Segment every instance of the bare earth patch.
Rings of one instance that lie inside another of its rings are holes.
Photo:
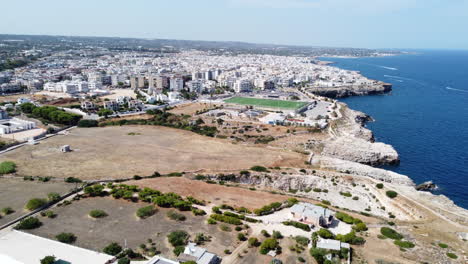
[[[226,204],[239,207],[243,206],[250,209],[255,209],[267,204],[274,202],[281,202],[287,199],[289,196],[258,191],[253,191],[246,189],[234,187],[229,187],[216,184],[209,184],[202,181],[192,180],[180,177],[160,177],[162,178],[147,179],[143,180],[126,182],[126,184],[152,188],[164,192],[174,192],[183,196],[192,196],[198,199],[206,200],[218,205],[225,203]]]
[[[225,140],[206,137],[187,131],[163,127],[149,126],[124,126],[120,127],[88,128],[77,128],[70,131],[68,135],[59,135],[46,140],[37,145],[28,145],[2,155],[0,161],[9,160],[16,162],[19,175],[50,176],[65,178],[71,176],[86,179],[102,179],[125,178],[135,175],[151,175],[155,170],[164,173],[178,171],[193,171],[206,169],[212,171],[224,171],[245,169],[255,165],[270,166],[284,166],[289,167],[298,166],[304,162],[306,156],[296,153],[251,146],[242,146],[233,144]],[[64,145],[71,145],[72,152],[62,153],[59,148]]]

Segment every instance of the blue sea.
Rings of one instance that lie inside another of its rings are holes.
[[[461,207],[468,208],[468,51],[447,51],[421,50],[417,54],[382,57],[347,59],[337,58],[321,58],[325,60],[336,62],[334,66],[347,69],[360,71],[364,76],[393,84],[393,91],[387,95],[361,96],[341,99],[353,109],[362,111],[372,116],[376,121],[368,124],[368,128],[373,131],[377,141],[391,144],[400,153],[401,163],[397,166],[388,166],[384,168],[409,176],[416,183],[432,180],[440,187],[434,194],[444,194]]]

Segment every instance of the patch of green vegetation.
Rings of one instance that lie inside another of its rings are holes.
[[[6,207],[1,209],[1,213],[4,215],[8,215],[11,214],[15,212],[11,207]]]
[[[47,204],[47,200],[45,199],[38,198],[34,198],[30,200],[29,200],[25,206],[26,209],[30,211],[36,210],[37,209]]]
[[[390,190],[386,192],[387,197],[391,198],[392,199],[396,197],[397,197],[398,193],[394,191]]]
[[[157,209],[153,207],[155,206],[149,205],[151,206],[146,206],[138,209],[136,213],[136,215],[140,218],[144,218],[142,219],[149,217],[153,215],[157,212]]]
[[[294,221],[284,221],[283,224],[288,226],[292,226],[303,230],[309,232],[311,230],[309,225],[302,223]]]
[[[115,256],[121,252],[122,250],[122,248],[118,243],[114,242],[112,243],[111,243],[103,249],[103,252],[109,255]]]
[[[268,253],[268,252],[272,250],[276,250],[279,244],[279,243],[276,239],[272,238],[268,238],[263,241],[260,246],[260,253],[264,255]]]
[[[448,255],[446,256],[452,259],[457,259],[458,257],[456,254],[449,252],[445,254]]]
[[[28,230],[37,228],[41,226],[42,224],[37,217],[29,217],[20,221],[18,225],[16,225],[14,229],[21,230]]]
[[[382,227],[380,231],[381,231],[381,234],[388,238],[392,239],[399,240],[403,238],[403,235],[402,235],[393,229],[391,228],[386,227]]]
[[[75,242],[77,238],[76,237],[73,233],[61,233],[56,236],[56,238],[57,240],[63,243],[65,243],[70,244]]]
[[[13,162],[9,161],[5,161],[0,163],[0,175],[5,174],[13,173],[16,172],[16,164]]]
[[[448,245],[444,243],[440,243],[437,245],[441,248],[448,248]]]
[[[258,172],[268,172],[268,169],[266,167],[260,166],[256,165],[258,166],[254,166],[250,168],[250,170]]]
[[[408,241],[396,240],[395,239],[394,244],[400,247],[401,248],[413,248],[415,247],[414,243]]]
[[[273,108],[288,109],[297,109],[307,105],[307,102],[289,101],[280,100],[266,99],[257,98],[241,97],[234,97],[229,99],[225,100],[226,103],[230,103],[244,105]]]
[[[185,215],[175,212],[177,211],[171,210],[166,213],[168,214],[166,214],[169,219],[177,221],[185,221],[186,219]]]
[[[108,215],[105,211],[101,210],[93,210],[89,212],[89,216],[93,218],[102,218],[108,216]]]
[[[376,183],[376,187],[379,189],[383,189],[384,185],[382,183],[378,183],[377,185]]]

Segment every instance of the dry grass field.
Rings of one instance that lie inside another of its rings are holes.
[[[106,179],[131,177],[135,175],[151,175],[155,170],[163,173],[179,171],[213,170],[224,171],[246,169],[254,165],[294,167],[303,165],[306,156],[297,153],[268,149],[260,147],[235,145],[226,140],[216,139],[198,135],[191,132],[164,127],[146,126],[124,126],[120,127],[88,128],[78,128],[71,130],[68,135],[59,135],[41,142],[37,145],[28,145],[2,155],[0,161],[10,160],[17,164],[17,174],[22,175],[62,177],[78,177],[84,179]],[[64,145],[70,145],[73,152],[63,153],[58,149]]]
[[[7,207],[11,207],[15,211],[14,213],[0,218],[0,225],[13,220],[28,212],[24,208],[27,201],[33,198],[47,198],[47,193],[54,192],[63,194],[71,190],[76,185],[72,184],[68,184],[62,181],[56,182],[51,181],[46,183],[35,181],[25,181],[22,179],[12,179],[0,178],[0,209]]]
[[[33,234],[52,239],[61,232],[70,232],[76,235],[77,239],[74,245],[94,250],[100,251],[111,242],[116,242],[123,246],[126,241],[129,248],[136,249],[142,244],[146,243],[147,239],[152,239],[156,244],[156,248],[164,257],[175,258],[172,252],[173,247],[167,242],[167,236],[171,231],[182,230],[187,231],[193,240],[197,233],[203,233],[212,237],[211,242],[207,242],[204,246],[209,250],[222,256],[224,249],[233,247],[237,243],[236,232],[224,232],[219,230],[219,225],[210,225],[206,223],[207,216],[195,216],[190,212],[178,212],[186,216],[186,220],[181,222],[169,219],[166,215],[168,210],[175,210],[156,207],[159,212],[145,219],[139,219],[136,215],[136,211],[143,206],[148,206],[148,203],[135,203],[123,200],[118,200],[108,197],[97,197],[95,198],[85,198],[78,201],[73,201],[71,205],[56,207],[51,210],[58,214],[56,218],[39,217],[43,224],[40,228],[28,231]],[[103,210],[109,215],[99,219],[94,219],[88,216],[89,212],[96,209]]]

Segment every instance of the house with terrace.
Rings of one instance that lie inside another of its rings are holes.
[[[290,208],[291,218],[296,221],[315,226],[327,227],[331,225],[334,219],[335,212],[323,207],[315,205],[308,203],[301,202],[294,205]]]

